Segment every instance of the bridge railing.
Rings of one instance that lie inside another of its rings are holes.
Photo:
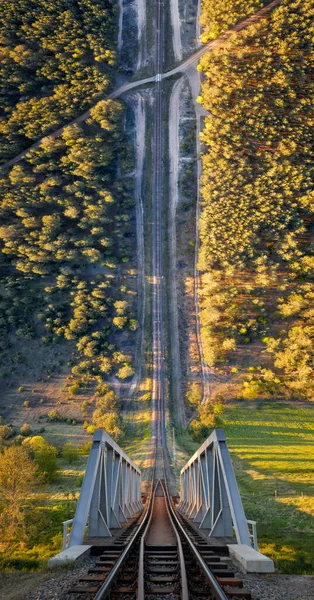
[[[66,550],[68,546],[70,540],[71,526],[73,523],[73,519],[71,519],[63,522],[63,542],[62,551]]]
[[[244,511],[223,429],[215,429],[181,470],[180,481],[180,497],[179,510],[194,522],[200,528],[208,530],[210,537],[232,536],[234,530],[238,544],[245,544],[252,547],[251,537]]]
[[[95,432],[80,495],[70,533],[67,531],[71,521],[65,522],[66,531],[63,544],[70,546],[82,544],[87,526],[89,537],[111,537],[111,528],[120,528],[122,523],[143,509],[141,498],[141,472],[131,460],[104,430],[99,429]]]

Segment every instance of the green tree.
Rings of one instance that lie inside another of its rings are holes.
[[[67,442],[63,445],[62,450],[62,456],[67,462],[72,464],[73,463],[77,462],[79,457],[79,451],[77,447],[72,443],[71,442]]]
[[[116,376],[120,379],[125,379],[131,377],[133,374],[134,376],[134,369],[129,365],[124,365],[117,371]]]
[[[25,515],[25,510],[28,497],[38,482],[38,467],[23,448],[19,446],[12,446],[3,450],[0,462],[0,519],[2,535],[2,541],[8,543],[22,541],[26,540]]]

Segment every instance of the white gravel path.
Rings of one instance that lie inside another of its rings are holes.
[[[142,184],[145,154],[146,111],[145,106],[145,100],[141,94],[137,93],[132,99],[132,103],[134,107],[136,136],[135,141],[135,153],[136,157],[135,164],[135,190],[136,212],[136,227],[137,249],[137,267],[138,317],[140,328],[139,332],[140,342],[137,346],[136,356],[135,360],[136,374],[131,384],[130,391],[131,396],[136,392],[141,379],[141,371],[143,358],[145,338],[144,339],[145,327],[145,300],[146,296],[144,248],[144,215],[142,195]]]
[[[172,384],[174,393],[173,400],[176,407],[176,413],[178,421],[181,426],[185,426],[184,406],[181,382],[182,378],[179,339],[177,290],[176,283],[176,213],[179,196],[178,184],[179,176],[179,156],[180,140],[179,136],[180,116],[180,96],[182,89],[184,79],[180,78],[174,85],[172,90],[170,99],[169,122],[169,191],[169,271],[171,291],[170,296],[170,324],[171,346],[171,354],[173,374],[173,380]]]
[[[173,44],[174,54],[176,62],[180,62],[182,59],[182,54],[181,31],[181,23],[179,11],[179,0],[171,0],[171,6],[170,4],[171,12],[171,19],[173,38]]]
[[[198,45],[201,45],[200,37],[201,35],[200,17],[201,13],[201,0],[198,0],[197,10],[196,23],[196,40],[198,40]]]
[[[136,11],[137,15],[138,33],[138,51],[137,70],[141,69],[145,65],[147,61],[147,51],[146,28],[146,4],[145,0],[135,0]]]
[[[123,19],[124,7],[123,0],[119,0],[119,14],[118,33],[118,47],[117,45],[118,53],[120,53],[121,52],[123,40],[122,38],[123,28]]]

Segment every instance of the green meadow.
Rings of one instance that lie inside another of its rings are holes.
[[[247,518],[257,522],[259,550],[274,559],[277,569],[283,573],[312,574],[314,570],[314,407],[264,403],[256,404],[239,403],[228,408],[222,416],[224,428]],[[186,431],[178,432],[178,441],[181,448],[178,467],[183,465],[187,457],[198,448],[198,444],[192,442]]]
[[[298,573],[309,574],[314,572],[314,413],[313,407],[299,407],[270,404],[263,404],[250,408],[238,407],[225,412],[224,426],[246,512],[247,518],[257,520],[259,549],[274,559],[277,567],[284,573]]]

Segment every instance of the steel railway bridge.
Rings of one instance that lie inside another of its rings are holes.
[[[153,284],[152,313],[153,346],[152,351],[153,377],[152,408],[152,458],[150,492],[142,496],[140,471],[104,430],[96,430],[74,519],[64,523],[64,542],[62,552],[49,561],[51,566],[90,555],[96,559],[86,575],[80,577],[62,598],[101,600],[108,597],[117,600],[202,600],[236,598],[250,599],[250,592],[244,589],[242,580],[236,575],[239,565],[243,570],[273,572],[273,562],[258,552],[254,523],[246,520],[223,430],[215,430],[183,468],[181,474],[179,501],[170,495],[168,487],[169,475],[166,447],[165,412],[163,275],[162,246],[163,150],[162,122],[163,108],[162,82],[163,64],[163,0],[156,0],[155,25],[155,91],[152,190],[152,277]]]
[[[242,598],[250,600],[252,594],[243,587],[243,581],[237,574],[239,569],[249,572],[273,572],[273,561],[258,552],[256,531],[250,532],[249,526],[255,523],[246,520],[223,430],[215,430],[181,470],[180,498],[171,497],[167,483],[167,467],[162,441],[162,430],[157,422],[156,437],[152,442],[153,460],[150,489],[145,495],[141,491],[141,472],[104,430],[96,430],[74,519],[64,523],[64,541],[62,553],[50,560],[50,567],[89,556],[95,560],[86,573],[76,582],[61,599],[126,600],[193,600]]]

